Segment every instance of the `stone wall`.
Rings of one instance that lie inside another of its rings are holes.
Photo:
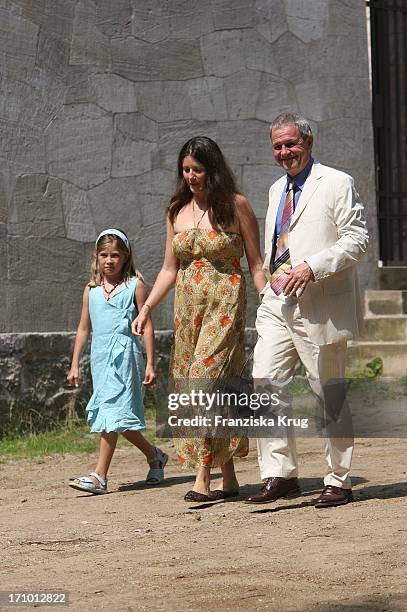
[[[268,133],[269,121],[281,111],[300,111],[311,119],[316,138],[315,157],[353,174],[366,205],[373,239],[368,262],[362,268],[363,285],[374,287],[376,270],[376,219],[365,0],[0,0],[1,87],[0,92],[0,121],[3,139],[0,154],[0,260],[3,266],[0,278],[0,342],[2,346],[1,396],[7,405],[49,402],[66,392],[46,378],[47,360],[52,372],[57,354],[66,368],[63,351],[70,352],[72,338],[56,332],[72,332],[76,327],[94,239],[100,230],[114,224],[128,231],[135,249],[137,264],[151,285],[163,260],[165,208],[174,187],[176,156],[182,144],[193,135],[205,134],[217,140],[235,172],[243,192],[250,198],[263,232],[269,184],[282,174],[272,159]],[[172,306],[170,297],[155,314],[156,327],[163,330],[172,328]],[[248,327],[253,325],[257,299],[254,291],[249,292]],[[37,339],[29,360],[25,352],[32,331]],[[41,384],[28,372],[41,366]],[[55,374],[62,386],[62,370]]]
[[[74,329],[78,319],[81,295],[86,279],[93,239],[101,229],[114,224],[128,231],[135,247],[138,265],[151,284],[161,265],[164,241],[164,209],[174,185],[176,156],[181,145],[191,136],[205,133],[217,140],[234,169],[244,193],[248,194],[263,230],[269,184],[281,173],[272,161],[268,135],[268,122],[282,110],[301,111],[312,120],[316,137],[315,155],[322,161],[353,173],[369,212],[371,231],[375,236],[375,211],[365,9],[363,0],[52,0],[1,0],[0,5],[0,43],[2,50],[0,117],[2,132],[0,191],[0,255],[4,264],[1,277],[0,332],[49,332]],[[172,324],[170,299],[156,315],[157,328],[170,328]],[[248,325],[252,324],[257,299],[251,294]],[[363,278],[372,286],[367,267]],[[376,261],[375,248],[371,250],[371,261]]]
[[[36,333],[2,334],[0,345],[0,436],[16,432],[24,433],[44,430],[85,418],[85,408],[92,392],[90,370],[89,353],[86,349],[81,360],[79,389],[68,386],[66,379],[75,334],[66,332],[56,333]],[[146,403],[153,407],[166,400],[169,360],[172,338],[172,333],[165,331],[156,333],[155,367],[157,378],[157,383],[146,391]],[[250,370],[250,354],[256,339],[255,330],[246,330],[245,342],[248,360],[247,370]]]

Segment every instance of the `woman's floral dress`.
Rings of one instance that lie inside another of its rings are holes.
[[[238,233],[218,231],[200,228],[192,228],[176,234],[173,239],[173,251],[180,263],[176,281],[174,312],[174,338],[170,374],[175,381],[180,380],[193,385],[193,378],[206,382],[206,393],[209,385],[213,390],[219,388],[219,382],[240,376],[245,363],[244,338],[246,307],[246,282],[239,263],[244,252],[242,236]],[[186,467],[195,468],[202,466],[218,468],[234,456],[245,457],[248,452],[248,441],[246,437],[221,437],[205,435],[201,437],[175,437],[174,441],[181,464]]]

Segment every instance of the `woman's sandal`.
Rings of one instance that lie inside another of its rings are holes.
[[[75,489],[82,491],[88,492],[96,495],[105,494],[107,493],[107,479],[101,478],[96,472],[92,472],[87,476],[72,478],[70,479],[69,486]],[[91,477],[95,478],[98,484],[93,481]]]
[[[210,496],[212,500],[223,500],[231,498],[238,497],[239,495],[239,490],[231,491],[216,489],[210,492]]]
[[[151,486],[159,484],[164,481],[164,468],[168,461],[168,455],[162,451],[157,447],[155,447],[155,455],[151,458],[147,460],[148,464],[150,465],[155,462],[160,462],[160,468],[150,468],[147,475],[146,480],[146,484]]]
[[[188,502],[193,502],[200,503],[211,502],[215,500],[209,495],[204,494],[191,490],[190,490],[184,495],[184,500]]]

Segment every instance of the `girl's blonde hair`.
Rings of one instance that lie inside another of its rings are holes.
[[[90,275],[88,286],[93,287],[100,285],[102,280],[102,275],[98,268],[98,253],[100,252],[108,246],[116,247],[119,252],[127,258],[123,265],[122,271],[124,281],[127,283],[135,276],[145,282],[145,281],[142,275],[135,267],[132,257],[132,252],[130,244],[128,248],[120,237],[114,234],[105,234],[98,240],[92,256]],[[122,230],[119,231],[126,235]]]

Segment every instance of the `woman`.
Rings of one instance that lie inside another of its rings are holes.
[[[174,311],[174,340],[170,373],[173,378],[189,381],[193,379],[220,381],[240,375],[244,364],[244,336],[246,305],[245,279],[239,261],[245,251],[253,280],[258,293],[262,290],[266,282],[262,269],[258,224],[249,202],[237,189],[233,175],[216,143],[208,137],[198,136],[185,143],[179,154],[177,188],[167,209],[167,236],[164,262],[151,292],[133,325],[133,333],[142,334],[151,311],[176,283]],[[206,437],[174,438],[181,465],[197,469],[194,486],[185,496],[186,501],[202,502],[236,496],[239,487],[234,469],[233,456],[246,456],[248,449],[248,438]],[[210,469],[221,466],[223,482],[215,491],[210,491]]]

